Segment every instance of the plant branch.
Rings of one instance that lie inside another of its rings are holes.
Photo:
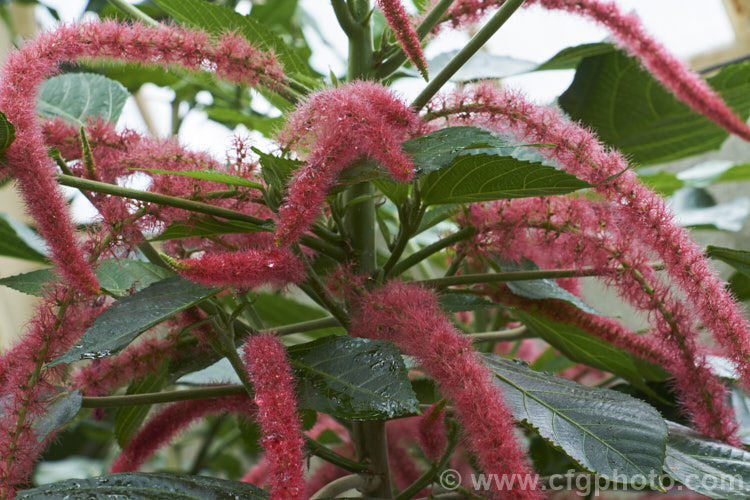
[[[428,84],[412,103],[412,107],[417,111],[424,107],[427,103],[460,68],[477,52],[482,48],[485,44],[523,3],[525,0],[507,0],[493,16],[467,44],[459,52]]]
[[[333,316],[302,322],[261,330],[262,333],[273,333],[278,336],[282,336],[297,333],[301,333],[325,328],[342,327],[341,323]]]
[[[366,473],[371,472],[370,466],[347,458],[337,453],[315,440],[308,437],[306,440],[306,446],[310,453],[346,471],[354,473]]]
[[[509,341],[514,341],[530,337],[530,332],[527,327],[521,325],[520,327],[492,332],[488,332],[469,334],[469,335],[474,343],[486,342]]]
[[[408,269],[432,255],[461,241],[471,238],[475,232],[475,229],[471,227],[466,227],[452,234],[433,243],[410,255],[395,265],[392,269],[389,274],[394,276],[398,276]]]
[[[527,271],[519,271],[492,273],[472,274],[445,277],[419,281],[418,283],[428,287],[444,288],[449,286],[512,281],[520,281],[544,279],[551,279],[577,277],[587,277],[596,276],[604,274],[601,269],[595,268],[586,268],[582,269],[531,270]],[[664,267],[662,265],[653,267],[656,269]]]
[[[348,37],[352,37],[356,36],[361,27],[356,21],[348,7],[345,0],[332,0],[332,6],[337,19],[343,31]]]
[[[57,179],[60,184],[84,190],[150,202],[214,216],[226,219],[250,223],[261,227],[264,232],[273,230],[269,225],[269,221],[241,213],[204,203],[166,195],[133,189],[102,182],[90,180],[64,174],[58,174]]]
[[[146,393],[126,395],[95,397],[82,397],[82,408],[113,408],[142,405],[148,405],[189,400],[241,395],[245,393],[244,387],[239,384],[214,386],[155,393]]]
[[[187,210],[226,219],[249,223],[259,227],[261,231],[273,231],[270,221],[205,203],[172,196],[133,189],[102,182],[85,179],[66,174],[58,174],[57,179],[60,184],[82,190],[108,194]],[[301,244],[335,258],[343,258],[344,252],[340,247],[309,235],[302,235]]]

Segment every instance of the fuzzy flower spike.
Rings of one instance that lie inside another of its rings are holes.
[[[219,76],[235,82],[253,86],[262,83],[272,86],[282,83],[284,79],[281,67],[272,54],[261,51],[237,35],[227,35],[212,41],[206,33],[165,26],[153,28],[138,24],[124,25],[112,22],[65,26],[40,36],[9,56],[3,69],[0,85],[0,108],[16,128],[17,138],[5,153],[6,161],[32,216],[50,247],[51,257],[64,277],[81,292],[91,294],[98,290],[98,282],[75,237],[65,203],[54,179],[54,166],[47,154],[42,131],[36,112],[36,98],[41,81],[57,72],[59,64],[86,59],[111,59],[148,64],[175,65],[198,71],[209,68]]]
[[[426,81],[428,78],[427,65],[419,38],[410,21],[409,16],[400,0],[378,0],[378,6],[382,11],[389,25],[410,61],[411,61]]]
[[[555,144],[555,148],[540,148],[539,152],[561,166],[566,171],[585,181],[597,184],[616,174],[623,174],[613,180],[593,188],[608,202],[621,227],[627,227],[630,235],[637,235],[640,243],[662,259],[670,276],[681,289],[692,312],[712,334],[738,369],[745,387],[750,389],[750,328],[742,312],[710,266],[701,250],[691,239],[688,233],[676,223],[664,200],[641,183],[632,171],[623,172],[629,165],[621,154],[602,145],[591,132],[569,121],[553,109],[535,106],[517,93],[500,91],[488,85],[481,85],[472,89],[434,100],[425,116],[427,121],[441,117],[452,117],[452,123],[473,125],[512,134],[525,142]]]
[[[648,33],[637,16],[623,14],[615,3],[598,0],[528,0],[524,6],[538,5],[548,10],[561,10],[587,18],[601,25],[608,30],[620,47],[639,60],[644,67],[666,88],[695,111],[704,115],[731,133],[750,141],[750,127],[732,111],[719,95],[697,74],[671,53]],[[501,6],[506,0],[457,0],[448,12],[447,17],[455,28],[465,23],[476,23],[483,14]]]
[[[487,474],[532,474],[531,469],[513,431],[513,417],[503,403],[500,391],[493,383],[491,374],[483,365],[470,340],[457,331],[443,313],[433,292],[416,285],[393,281],[374,291],[362,300],[358,315],[353,318],[349,331],[352,335],[394,342],[405,354],[415,358],[433,378],[442,392],[453,402],[456,414],[462,424],[467,442],[483,472]],[[541,498],[539,490],[502,491],[502,498],[513,500],[529,500]]]
[[[294,242],[307,230],[319,213],[328,191],[335,181],[339,173],[358,159],[369,158],[376,160],[388,170],[395,179],[404,182],[410,180],[413,174],[413,165],[410,159],[401,149],[400,145],[414,128],[417,120],[415,116],[408,107],[383,86],[372,82],[358,81],[312,94],[290,117],[287,125],[280,135],[279,140],[287,148],[296,149],[309,144],[310,151],[303,166],[298,169],[289,185],[286,200],[279,210],[280,221],[275,235],[277,244],[286,245]]]
[[[262,444],[265,450],[264,459],[268,461],[268,475],[271,485],[271,500],[301,500],[304,487],[303,467],[304,451],[304,444],[301,426],[298,416],[293,374],[283,346],[273,334],[263,334],[250,337],[244,345],[243,359],[250,379],[255,389],[254,401],[257,406],[257,420],[262,432]]]

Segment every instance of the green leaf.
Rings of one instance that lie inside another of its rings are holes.
[[[384,179],[374,179],[372,182],[378,190],[379,190],[396,205],[402,205],[408,198],[410,185],[408,183],[398,182],[388,179],[382,178]]]
[[[116,123],[129,95],[127,89],[120,83],[97,74],[89,73],[69,73],[47,79],[41,86],[37,104],[38,113],[49,118],[59,117],[81,126],[86,125],[86,117],[101,117],[107,121]]]
[[[618,149],[641,165],[666,162],[720,148],[729,133],[678,100],[640,66],[639,62],[619,51],[585,58],[579,63],[574,81],[557,102],[573,120],[580,121],[594,129],[602,140]],[[708,79],[709,85],[714,88],[744,121],[750,112],[750,93],[746,91],[750,78],[750,63],[742,63],[724,67],[717,75]]]
[[[471,295],[453,293],[447,292],[449,293],[444,293],[439,296],[439,302],[440,306],[445,313],[452,313],[464,311],[472,311],[496,307],[496,304],[482,297]]]
[[[680,172],[675,176],[679,179],[686,185],[692,187],[704,187],[725,182],[733,182],[746,181],[750,180],[750,163],[735,163],[730,161],[718,160],[713,160],[701,163]]]
[[[744,275],[750,277],[750,251],[739,250],[711,245],[706,247],[705,253],[708,257],[720,260],[728,264]]]
[[[738,300],[742,301],[750,299],[750,276],[740,272],[734,272],[730,277],[728,281],[729,287],[732,293]]]
[[[82,396],[78,388],[70,392],[63,392],[44,404],[47,412],[33,423],[33,427],[36,433],[36,438],[38,443],[42,443],[49,435],[73,420],[81,409],[82,401]]]
[[[15,128],[13,124],[9,122],[4,112],[0,112],[0,158],[2,158],[4,151],[14,142],[16,137],[15,132]]]
[[[38,296],[42,296],[45,286],[55,280],[59,279],[58,275],[51,269],[43,269],[21,274],[15,275],[0,279],[0,284],[29,295]]]
[[[538,315],[529,314],[522,311],[514,312],[523,324],[535,334],[557,349],[568,358],[592,367],[604,370],[620,376],[638,388],[647,393],[655,396],[654,391],[645,383],[642,373],[642,364],[647,361],[636,362],[633,355],[576,327],[544,318]]]
[[[481,154],[457,157],[450,167],[429,174],[423,179],[421,193],[423,202],[428,205],[455,203],[469,203],[502,199],[564,194],[592,186],[588,183],[550,166],[523,161],[507,156]]]
[[[248,129],[257,131],[267,137],[271,137],[275,131],[281,127],[284,121],[283,117],[271,117],[261,116],[254,114],[249,110],[244,112],[240,110],[212,105],[204,109],[210,119],[225,125],[231,129],[240,124],[245,125]]]
[[[98,317],[92,326],[86,330],[78,343],[65,354],[49,363],[48,367],[69,363],[83,359],[93,359],[110,356],[122,350],[143,332],[182,311],[217,293],[219,289],[206,287],[178,276],[173,276],[157,282],[140,291],[116,301]]]
[[[147,171],[156,174],[169,174],[182,176],[197,179],[221,183],[229,185],[254,188],[257,189],[264,189],[263,185],[245,178],[211,170],[196,170],[178,171],[161,169],[143,168],[134,168],[133,170]]]
[[[100,287],[115,295],[120,296],[139,291],[158,281],[174,275],[173,271],[157,265],[147,262],[129,259],[113,259],[106,259],[98,266],[96,272]]]
[[[124,448],[141,425],[150,411],[152,405],[137,405],[133,406],[127,406],[119,408],[114,422],[114,433],[120,447]],[[134,394],[153,393],[160,392],[166,384],[169,371],[167,362],[161,363],[158,370],[134,381],[129,385],[126,394],[130,395]]]
[[[614,53],[617,49],[610,43],[599,42],[597,43],[589,43],[563,49],[556,54],[550,59],[536,67],[535,71],[575,69],[584,58]]]
[[[486,130],[469,126],[456,126],[444,128],[404,142],[401,146],[402,150],[412,158],[417,175],[423,175],[430,172],[444,169],[452,165],[457,157],[475,150],[498,149],[504,148],[510,150],[517,148],[519,144],[503,137],[498,136]]]
[[[265,500],[269,498],[269,493],[254,485],[247,483],[202,476],[183,475],[159,473],[116,473],[88,479],[74,479],[58,482],[19,492],[17,499],[64,499],[79,500],[93,498],[126,498],[132,500],[183,500],[187,499],[222,500],[230,498],[236,500]]]
[[[44,244],[40,237],[25,225],[13,219],[6,214],[0,213],[0,255],[49,264],[45,255]]]
[[[505,283],[512,293],[519,296],[531,299],[538,300],[551,299],[562,300],[571,304],[588,313],[596,315],[604,315],[573,294],[559,286],[554,279],[535,279],[537,280],[509,281]],[[503,271],[518,271],[539,270],[538,266],[526,258],[522,263],[501,263],[501,267]]]
[[[276,293],[258,293],[253,303],[262,321],[269,326],[278,326],[327,317],[328,313],[315,305],[305,304],[286,296]]]
[[[354,420],[388,419],[418,413],[418,401],[412,389],[406,368],[397,347],[388,342],[342,336],[329,336],[304,344],[290,347],[288,351],[298,379],[298,389],[300,393],[300,406],[329,414],[336,417]]]
[[[272,231],[274,227],[271,220],[267,226],[262,226],[247,222],[237,221],[221,220],[209,216],[187,223],[179,222],[175,222],[170,225],[161,233],[157,236],[151,239],[151,241],[162,241],[185,238],[196,237],[204,237],[223,234],[228,234]]]
[[[664,196],[670,196],[685,186],[685,182],[680,179],[676,174],[659,170],[653,170],[652,167],[638,170],[639,178],[653,190],[658,192]]]
[[[114,295],[124,295],[144,288],[149,285],[166,277],[174,275],[172,271],[150,263],[128,259],[113,259],[105,259],[97,268],[96,273],[101,287]],[[60,278],[52,269],[42,269],[0,279],[0,284],[30,295],[41,296],[46,285]]]
[[[672,422],[667,422],[669,427],[669,440],[667,446],[667,453],[664,470],[668,475],[694,491],[713,499],[744,500],[750,496],[750,454],[746,451],[706,437],[688,428]]]
[[[515,418],[536,430],[540,435],[575,461],[584,469],[616,482],[626,483],[635,482],[642,483],[644,477],[655,481],[654,487],[659,488],[658,481],[664,462],[668,428],[657,410],[644,402],[622,393],[607,389],[584,386],[565,379],[534,371],[523,365],[489,354],[482,354],[483,361],[496,377],[496,384],[503,390],[503,398]]]
[[[241,15],[230,8],[200,0],[153,0],[155,4],[163,9],[178,22],[198,27],[212,34],[221,34],[232,31],[236,31],[253,44],[264,50],[272,49],[284,66],[287,71],[309,75],[314,74],[309,67],[282,38],[266,27],[250,17]]]

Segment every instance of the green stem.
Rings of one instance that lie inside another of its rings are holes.
[[[349,54],[347,78],[350,81],[361,79],[367,79],[372,68],[373,60],[373,53],[371,23],[370,19],[371,11],[369,0],[355,0],[351,2],[351,8],[347,7],[351,18],[355,24],[349,26],[350,30],[347,34],[349,41]],[[349,19],[344,19],[347,24]],[[340,23],[343,18],[339,18]]]
[[[313,320],[291,324],[278,327],[261,330],[261,332],[273,333],[278,336],[280,336],[317,330],[320,329],[338,327],[342,326],[338,320],[335,317],[331,316],[329,317]]]
[[[520,281],[544,279],[596,276],[604,274],[602,270],[598,268],[587,268],[583,269],[534,270],[492,273],[471,274],[438,278],[420,281],[419,283],[425,286],[431,287],[442,288],[450,286],[511,281]]]
[[[403,253],[413,233],[409,224],[408,217],[400,208],[399,210],[399,230],[390,255],[383,267],[384,276],[388,276],[396,273],[391,271],[394,267]]]
[[[189,400],[210,398],[241,395],[245,393],[245,389],[243,385],[235,384],[237,385],[224,385],[155,393],[148,393],[114,396],[92,397],[82,397],[82,408],[113,408],[142,405],[149,405]]]
[[[232,220],[250,223],[262,227],[264,231],[272,231],[268,221],[241,213],[204,203],[161,194],[138,190],[63,174],[58,174],[57,179],[60,184],[84,190],[112,195],[165,205]]]
[[[502,26],[519,7],[523,4],[524,0],[507,0],[486,24],[461,50],[428,84],[412,103],[412,107],[417,111],[424,107],[427,103],[460,68],[477,52],[483,47],[486,43]]]
[[[355,37],[361,26],[357,23],[347,5],[345,0],[332,0],[332,5],[334,12],[341,27],[345,34],[349,37]]]
[[[475,232],[475,228],[467,227],[435,242],[412,254],[395,265],[392,269],[389,274],[394,276],[398,276],[408,269],[432,255],[461,241],[471,238]]]
[[[108,0],[110,4],[139,21],[147,25],[154,27],[159,25],[160,23],[146,14],[136,7],[125,0]]]
[[[437,25],[444,14],[455,0],[440,0],[435,6],[424,18],[420,24],[416,27],[416,32],[420,40],[423,40],[432,29]],[[374,75],[376,79],[381,80],[387,77],[397,70],[400,66],[406,62],[407,57],[403,50],[397,50],[397,52],[376,68]]]
[[[308,438],[306,440],[306,445],[309,451],[314,455],[352,473],[363,473],[370,472],[371,468],[367,465],[347,458],[331,450],[314,439]]]
[[[272,231],[273,229],[268,220],[262,219],[205,203],[182,198],[128,188],[111,184],[81,178],[66,174],[57,174],[57,180],[62,185],[76,188],[83,190],[107,194],[178,208],[226,219],[249,223],[259,227],[263,231]],[[302,244],[312,249],[326,254],[334,258],[343,259],[344,253],[340,247],[309,235],[304,235],[300,240]]]
[[[239,384],[207,387],[184,390],[116,396],[96,397],[82,397],[82,408],[115,408],[140,405],[148,405],[199,399],[242,395],[246,393],[246,386]],[[368,465],[362,464],[342,456],[314,440],[306,437],[306,446],[311,453],[345,470],[356,473],[368,472],[370,469]]]
[[[469,334],[469,335],[474,343],[487,342],[510,341],[518,340],[530,337],[530,331],[524,326],[520,326],[520,327],[498,331],[488,332]]]
[[[365,275],[372,275],[376,268],[375,227],[376,214],[371,185],[367,182],[353,185],[345,194],[345,204],[358,198],[364,197],[365,201],[350,205],[344,218],[346,233],[351,239],[351,244],[355,257],[355,271]],[[373,489],[367,488],[362,492],[364,496],[392,499],[391,483],[388,462],[385,422],[381,421],[353,422],[352,439],[358,458],[361,462],[369,462],[372,466],[372,473],[381,480],[373,485]],[[347,34],[349,39],[349,61],[347,79],[351,81],[359,79],[367,79],[372,68],[373,54],[369,0],[349,0],[348,5],[352,18],[359,24]]]

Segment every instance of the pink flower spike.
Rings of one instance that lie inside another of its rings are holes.
[[[412,284],[391,281],[363,299],[357,316],[353,318],[349,331],[353,335],[394,342],[404,353],[415,358],[424,369],[434,379],[441,391],[452,401],[467,441],[484,473],[501,475],[511,473],[534,475],[533,471],[525,456],[514,433],[514,419],[504,404],[500,390],[494,385],[491,373],[485,368],[469,339],[458,332],[444,315],[433,292]],[[502,499],[529,500],[542,498],[539,489],[502,491]]]
[[[253,288],[266,284],[281,286],[302,281],[304,274],[304,269],[300,260],[287,248],[272,248],[259,250],[253,249],[231,253],[209,254],[202,257],[179,261],[177,272],[191,280],[207,285],[220,286],[226,286],[230,285],[247,288]]]
[[[357,81],[313,94],[289,117],[285,129],[280,133],[279,141],[285,148],[299,149],[308,144],[312,145],[305,165],[298,169],[289,185],[285,202],[280,209],[280,219],[275,236],[277,245],[288,245],[296,241],[308,228],[318,215],[329,190],[340,173],[354,162],[362,158],[371,158],[382,164],[396,180],[406,182],[412,178],[414,168],[410,158],[401,150],[401,144],[415,128],[417,123],[417,116],[388,89],[376,83]]]
[[[530,0],[527,5],[535,3],[552,10],[562,10],[586,17],[606,27],[620,44],[631,55],[639,60],[647,70],[679,99],[730,132],[750,142],[750,127],[733,112],[716,92],[698,75],[690,69],[647,32],[637,16],[623,14],[615,3],[596,0]]]
[[[243,358],[249,377],[255,388],[255,402],[258,408],[257,421],[261,429],[262,437],[261,442],[265,450],[264,458],[269,462],[268,478],[271,484],[271,500],[301,500],[304,487],[303,467],[304,455],[304,442],[300,422],[298,418],[294,376],[283,346],[273,334],[263,334],[250,337],[243,346]]]
[[[428,81],[427,65],[419,38],[410,21],[409,16],[400,0],[378,0],[377,2],[394,34],[408,57],[424,78]]]
[[[40,36],[9,56],[4,65],[0,82],[0,108],[16,129],[17,139],[5,152],[6,165],[15,179],[29,211],[50,247],[52,261],[57,265],[62,275],[80,292],[89,295],[96,294],[99,288],[95,274],[87,262],[82,249],[75,237],[66,205],[54,178],[54,165],[48,156],[36,110],[36,97],[42,81],[56,72],[60,64],[85,59],[109,59],[163,66],[179,66],[194,70],[209,70],[222,78],[251,85],[262,83],[274,87],[285,81],[281,66],[272,54],[257,49],[236,35],[226,34],[213,42],[205,32],[187,30],[171,26],[148,27],[138,24],[127,25],[114,22],[103,22],[64,26]]]
[[[670,276],[681,289],[690,308],[690,314],[681,315],[684,321],[697,317],[711,333],[740,372],[743,385],[750,390],[750,327],[745,316],[707,261],[701,249],[691,239],[688,232],[676,223],[669,208],[664,200],[640,182],[637,175],[631,171],[622,172],[628,168],[628,163],[622,155],[600,143],[594,134],[577,124],[571,122],[555,110],[534,105],[517,92],[503,92],[483,83],[472,89],[437,98],[429,105],[430,109],[425,116],[428,121],[448,117],[451,124],[472,125],[511,134],[517,138],[532,143],[556,144],[555,148],[540,148],[538,152],[561,166],[563,170],[591,183],[602,183],[593,189],[608,202],[617,227],[629,228],[627,234],[621,235],[623,242],[633,235],[637,235],[639,245],[662,259]],[[609,182],[601,182],[616,174],[622,174]]]
[[[247,395],[181,401],[165,407],[155,414],[133,437],[112,464],[110,472],[114,473],[123,472],[135,472],[159,449],[167,444],[194,422],[208,415],[225,412],[247,414],[253,411],[252,403]]]

